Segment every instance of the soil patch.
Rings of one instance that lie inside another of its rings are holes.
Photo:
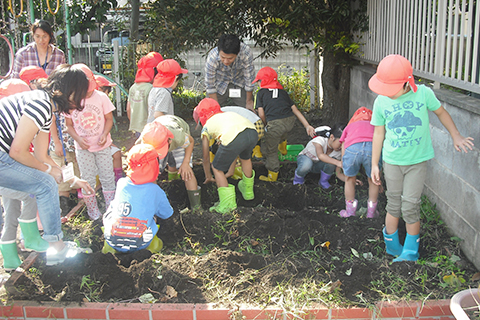
[[[9,290],[7,299],[46,301],[92,301],[141,302],[147,293],[157,302],[182,303],[216,303],[220,305],[251,304],[257,305],[290,304],[304,295],[309,296],[308,300],[329,305],[366,305],[382,299],[417,299],[429,295],[429,299],[450,298],[453,292],[461,288],[452,287],[443,279],[455,270],[457,278],[466,280],[466,285],[473,285],[470,281],[476,270],[459,249],[458,241],[453,241],[442,223],[424,224],[420,249],[421,262],[391,263],[391,257],[386,255],[382,235],[384,221],[385,195],[381,194],[379,200],[380,218],[365,219],[368,187],[365,174],[358,176],[365,184],[356,188],[359,207],[356,217],[344,219],[337,214],[344,206],[343,183],[335,178],[331,178],[332,187],[328,190],[321,189],[317,183],[320,176],[313,174],[308,175],[304,185],[293,185],[292,180],[296,162],[283,162],[277,182],[265,182],[255,179],[255,200],[245,201],[237,190],[238,210],[224,215],[209,212],[208,208],[219,200],[215,184],[202,185],[201,193],[203,210],[194,213],[188,210],[188,198],[182,181],[167,182],[165,174],[160,175],[158,183],[166,193],[175,211],[173,217],[160,223],[159,237],[164,241],[164,248],[161,254],[152,255],[149,251],[143,250],[130,254],[102,254],[103,238],[101,222],[89,223],[85,210],[78,213],[75,219],[63,225],[66,238],[93,249],[92,254],[80,254],[57,266],[45,267],[45,256],[40,254],[33,265]],[[191,122],[192,132],[196,139],[194,172],[200,184],[205,180],[200,160],[199,132]],[[288,142],[304,144],[309,140],[299,123]],[[133,136],[126,134],[124,138],[115,140],[117,146],[129,149],[133,143]],[[254,162],[256,177],[267,172],[262,162]],[[400,238],[404,238],[405,230],[401,225]],[[127,119],[118,119],[119,127]],[[238,181],[230,180],[236,186]],[[436,257],[438,263],[431,263]],[[321,123],[310,120],[315,125]]]

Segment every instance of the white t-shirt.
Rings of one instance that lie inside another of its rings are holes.
[[[316,150],[315,144],[319,144],[323,147],[323,152],[332,158],[339,160],[341,159],[341,151],[337,151],[333,150],[330,154],[327,154],[328,140],[328,138],[319,136],[320,137],[316,137],[308,142],[307,146],[301,151],[299,155],[305,155],[307,156],[314,161],[319,161],[319,159],[317,155]]]

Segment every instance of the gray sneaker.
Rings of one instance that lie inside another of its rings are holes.
[[[75,256],[79,253],[92,253],[92,250],[89,248],[82,248],[78,247],[76,243],[71,241],[64,241],[65,247],[61,251],[57,252],[57,250],[53,248],[49,248],[46,255],[47,259],[46,264],[47,266],[51,266],[59,264],[64,262],[66,258],[70,258]]]

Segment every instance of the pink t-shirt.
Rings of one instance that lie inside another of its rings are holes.
[[[95,90],[91,97],[85,99],[85,107],[81,112],[76,110],[71,113],[71,115],[65,115],[72,119],[73,125],[76,132],[80,137],[84,138],[86,142],[90,145],[88,151],[93,152],[99,151],[109,147],[112,143],[112,139],[110,133],[108,134],[106,143],[103,145],[99,145],[98,142],[104,130],[105,124],[105,115],[115,110],[115,107],[105,93]],[[75,147],[81,149],[79,144],[75,140]]]
[[[374,126],[368,121],[357,121],[350,124],[345,128],[339,141],[344,144],[345,149],[354,144],[362,142],[370,142],[373,140]]]

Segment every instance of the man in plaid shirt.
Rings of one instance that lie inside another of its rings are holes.
[[[251,84],[255,76],[253,62],[253,56],[250,49],[247,45],[240,41],[236,35],[225,34],[220,37],[217,47],[211,50],[207,58],[205,66],[205,78],[206,92],[209,97],[215,99],[222,106],[241,106],[253,111],[254,102],[253,99],[253,93],[254,85]]]

